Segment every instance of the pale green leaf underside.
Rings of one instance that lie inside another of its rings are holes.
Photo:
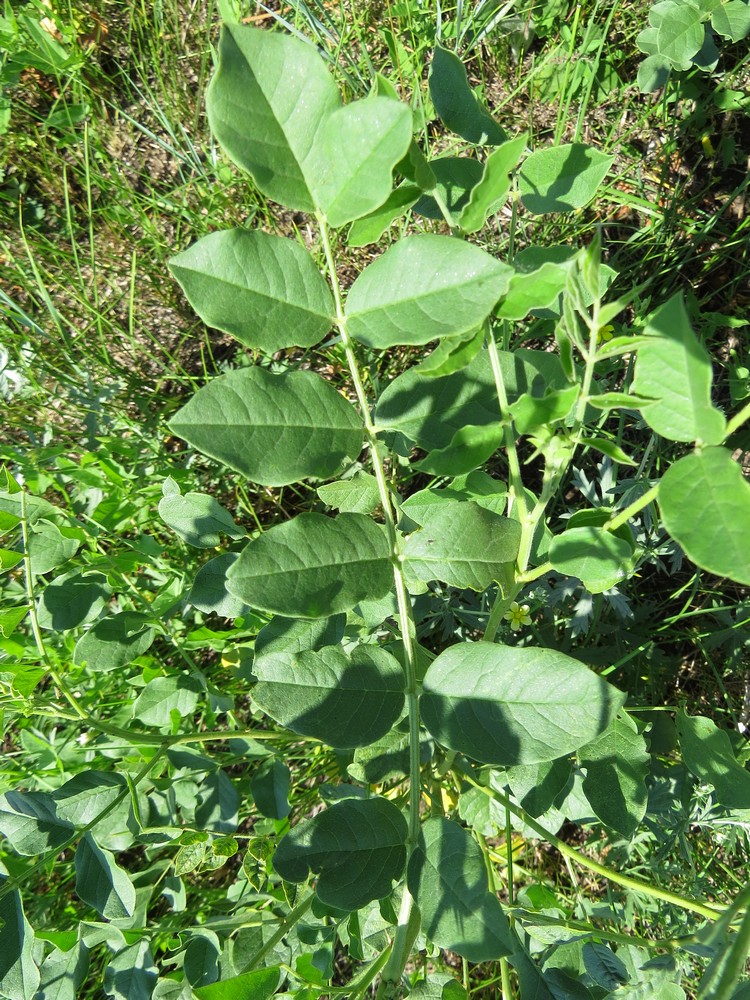
[[[370,97],[342,107],[338,89],[314,47],[298,38],[232,23],[223,27],[219,47],[219,68],[206,94],[209,122],[216,137],[234,161],[252,175],[261,192],[289,208],[324,214],[332,226],[339,227],[372,211],[385,201],[392,188],[392,170],[408,151],[412,136],[412,115],[406,106],[387,97]]]
[[[111,852],[104,850],[97,845],[90,833],[86,833],[79,843],[75,856],[76,884],[76,893],[80,899],[92,907],[105,919],[118,919],[132,916],[136,902],[135,889],[127,873],[117,865]]]
[[[332,326],[335,309],[330,290],[308,252],[294,241],[255,230],[232,229],[211,234],[199,240],[187,250],[171,259],[170,268],[182,287],[192,307],[207,325],[231,334],[248,347],[270,354],[293,346],[308,347],[319,341]]]
[[[180,717],[188,717],[194,713],[203,689],[199,681],[188,674],[179,674],[171,676],[156,677],[147,683],[133,704],[133,716],[147,725],[165,727],[171,726],[171,712],[177,712]]]
[[[682,547],[689,558],[701,568],[750,586],[750,486],[728,450],[723,448],[707,448],[682,458],[669,468],[659,485],[659,503],[665,528]]]
[[[22,792],[10,790],[0,796],[0,832],[16,853],[29,857],[38,856],[58,847],[66,841],[74,831],[74,825],[58,816],[54,801],[49,794],[41,792]]]
[[[207,494],[190,492],[184,495],[177,493],[166,495],[159,502],[158,511],[162,520],[190,545],[203,548],[214,548],[220,544],[221,536],[226,535],[232,538],[240,538],[245,536],[244,529],[238,528],[228,511],[218,503],[217,499]]]
[[[627,541],[600,527],[589,525],[578,527],[573,527],[554,537],[550,545],[548,557],[554,568],[560,572],[578,578],[591,593],[600,593],[611,588],[628,576],[632,566],[632,548]]]
[[[522,200],[526,208],[534,214],[544,214],[554,212],[569,212],[583,207],[591,201],[615,158],[580,142],[541,149],[533,153],[525,160],[520,172],[519,185]]]
[[[318,874],[317,893],[322,902],[349,911],[361,908],[370,901],[383,898],[391,891],[393,882],[402,876],[406,858],[407,823],[399,809],[393,803],[381,798],[373,798],[366,800],[350,799],[336,804],[293,828],[280,842],[273,859],[274,868],[284,880],[302,883],[310,873]]]
[[[432,817],[423,824],[418,842],[408,864],[407,883],[422,915],[422,931],[438,946],[456,952],[472,962],[482,962],[500,958],[511,953],[514,945],[508,922],[496,896],[489,890],[486,865],[480,848],[467,831],[450,819]]]
[[[700,11],[688,3],[673,3],[667,13],[661,18],[657,31],[657,44],[659,53],[669,59],[677,69],[686,70],[690,68],[692,57],[698,53],[703,43],[705,32]]]
[[[9,1000],[33,1000],[40,982],[40,974],[34,959],[34,930],[25,917],[21,896],[18,890],[11,890],[0,899],[0,934],[2,938],[2,947],[0,947],[0,996]],[[7,876],[0,874],[0,888]]]
[[[289,617],[324,618],[351,609],[362,600],[383,597],[392,588],[393,580],[388,544],[383,530],[366,515],[343,513],[334,519],[315,513],[303,513],[290,521],[276,525],[248,543],[226,576],[229,591],[253,608]]]
[[[399,344],[423,344],[439,338],[468,332],[481,324],[504,292],[513,270],[474,246],[450,237],[428,234],[405,237],[390,248],[364,270],[353,284],[346,302],[348,329],[356,339],[369,346],[382,349]]]
[[[485,763],[506,765],[533,764],[565,756],[594,739],[608,727],[626,697],[577,660],[551,649],[507,647],[499,644],[476,642],[454,646],[441,653],[429,668],[425,677],[421,702],[424,724],[437,741],[448,747]]]
[[[681,295],[677,294],[655,312],[649,319],[645,332],[647,337],[637,353],[633,389],[634,393],[656,400],[643,411],[643,418],[653,430],[671,441],[701,441],[707,444],[718,444],[723,440],[726,424],[724,415],[711,404],[712,365],[709,354],[694,334]]]
[[[441,46],[436,46],[429,74],[430,94],[438,116],[446,127],[471,143],[498,145],[506,141],[506,134],[479,102],[469,86],[466,70],[458,56]]]
[[[580,749],[578,755],[580,763],[587,770],[583,783],[583,791],[599,819],[606,825],[628,838],[632,836],[645,814],[648,796],[646,785],[650,760],[645,740],[630,717],[622,711],[607,730],[596,740]]]
[[[404,673],[397,660],[384,650],[372,645],[359,645],[348,655],[339,645],[284,655],[259,657],[253,668],[259,682],[253,690],[253,699],[264,712],[293,732],[317,738],[334,747],[342,749],[368,745],[386,734],[402,714],[404,702]]]
[[[524,134],[501,145],[490,154],[485,163],[481,179],[472,189],[467,203],[464,207],[458,221],[460,228],[467,233],[473,233],[479,230],[489,216],[498,211],[505,201],[510,190],[510,173],[517,165],[526,145],[527,136]]]
[[[501,517],[472,501],[454,501],[434,506],[425,519],[423,528],[407,537],[404,547],[404,555],[411,571],[417,578],[427,582],[438,580],[460,588],[470,588],[481,593],[501,574],[503,565],[514,561],[517,556],[521,533],[520,526],[516,521]]]
[[[247,476],[251,481],[269,486],[285,485],[309,477],[328,478],[339,472],[346,458],[356,458],[364,440],[364,428],[355,408],[327,382],[313,372],[295,371],[274,375],[259,366],[232,372],[214,379],[196,393],[169,423],[170,429],[199,450]]]

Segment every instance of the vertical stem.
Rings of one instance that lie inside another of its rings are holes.
[[[336,326],[341,337],[351,378],[364,424],[390,548],[406,671],[406,697],[409,720],[409,766],[410,789],[408,834],[406,846],[407,861],[418,839],[421,795],[420,726],[415,644],[416,631],[402,568],[403,558],[399,550],[394,508],[381,457],[375,429],[342,303],[341,292],[326,221],[322,215],[317,215],[318,224],[336,309]],[[391,956],[383,975],[378,995],[385,995],[399,980],[409,956],[414,937],[413,899],[405,886],[404,894]]]

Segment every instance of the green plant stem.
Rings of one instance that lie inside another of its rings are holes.
[[[252,957],[246,965],[241,969],[241,973],[248,972],[260,964],[266,956],[270,953],[289,931],[308,911],[311,907],[315,897],[314,893],[310,892],[304,900],[295,906],[281,922],[277,930]]]
[[[507,913],[522,922],[526,920],[531,924],[567,928],[578,932],[589,933],[599,938],[618,944],[629,945],[646,948],[650,950],[665,950],[671,952],[675,951],[685,943],[687,939],[668,939],[657,941],[629,934],[620,933],[599,928],[585,921],[566,918],[558,915],[553,916],[525,909],[521,907],[507,908]]]
[[[750,419],[750,400],[738,413],[727,422],[725,436],[725,440],[738,430],[740,426]]]
[[[395,514],[376,435],[355,352],[352,338],[348,330],[335,263],[326,220],[322,215],[317,215],[319,230],[336,309],[336,323],[344,348],[350,375],[353,383],[368,442],[391,554],[406,672],[406,698],[409,721],[409,768],[410,788],[408,833],[406,845],[407,862],[418,840],[420,823],[419,816],[421,794],[420,725],[415,645],[416,631],[402,568],[402,556],[399,550]],[[391,955],[385,968],[378,992],[378,997],[384,996],[399,982],[413,945],[415,910],[410,892],[405,888]]]
[[[715,919],[722,914],[722,910],[697,900],[690,899],[614,871],[585,856],[545,829],[507,796],[494,788],[490,789],[476,782],[469,774],[462,772],[462,777],[489,797],[495,799],[520,818],[543,839],[551,844],[564,856],[611,882],[696,913],[707,919]]]

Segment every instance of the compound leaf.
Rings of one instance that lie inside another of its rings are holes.
[[[643,410],[644,421],[658,434],[675,441],[701,441],[707,444],[718,444],[723,440],[726,424],[724,415],[711,404],[712,366],[710,356],[693,332],[682,296],[678,293],[649,317],[645,331],[646,337],[637,354],[633,390],[636,394],[656,400]]]
[[[253,698],[262,710],[287,728],[302,735],[313,736],[337,748],[350,748],[368,745],[386,734],[401,715],[404,703],[404,679],[402,667],[392,655],[374,645],[359,645],[348,655],[339,645],[287,655],[264,656],[255,661],[253,669],[259,681],[253,691]]]
[[[230,333],[248,347],[269,354],[294,346],[309,347],[319,341],[332,326],[335,308],[329,287],[306,249],[294,241],[255,230],[232,229],[213,233],[199,240],[187,250],[171,259],[169,265],[194,310],[208,326]]]
[[[117,865],[111,852],[101,849],[91,834],[86,832],[81,840],[75,854],[76,893],[82,901],[93,907],[105,919],[118,919],[132,916],[135,908],[136,900],[135,889],[126,871]]]
[[[460,643],[442,652],[426,671],[421,702],[424,724],[436,740],[445,746],[485,763],[507,765],[532,764],[563,757],[599,736],[610,724],[624,700],[624,695],[577,660],[552,649],[509,647],[493,643]]]
[[[324,618],[351,609],[362,600],[383,597],[392,588],[393,580],[389,547],[383,529],[365,515],[348,513],[332,518],[316,513],[304,513],[287,522],[276,525],[248,543],[226,576],[230,592],[253,608],[289,617]]]
[[[524,162],[519,175],[519,187],[523,203],[530,212],[537,214],[574,211],[591,202],[615,158],[579,142],[542,149],[532,153]]]
[[[402,876],[406,859],[407,823],[399,809],[391,802],[378,797],[365,800],[350,799],[337,803],[293,828],[280,842],[273,859],[274,868],[283,879],[293,882],[304,882],[310,873],[318,874],[317,895],[323,903],[348,911],[359,909],[371,901],[385,897],[392,890],[392,883]]]
[[[701,568],[744,584],[750,584],[750,534],[747,529],[750,519],[750,485],[726,448],[705,448],[680,459],[669,468],[659,485],[659,502],[664,526],[668,532],[682,547],[689,558]]]
[[[518,522],[500,516],[472,501],[452,501],[434,506],[424,521],[424,526],[410,535],[404,544],[404,555],[411,571],[417,578],[426,582],[439,580],[456,587],[483,591],[501,574],[503,565],[514,561],[518,553],[521,531]]]
[[[446,127],[471,143],[497,145],[504,143],[507,137],[504,131],[481,105],[471,90],[463,63],[456,55],[443,47],[436,46],[429,73],[429,84],[430,94],[438,116]]]
[[[361,273],[352,286],[345,304],[350,333],[363,344],[380,349],[400,344],[423,344],[439,338],[468,332],[481,324],[503,293],[513,270],[477,247],[450,237],[428,234],[404,238],[392,246]]]
[[[407,884],[421,912],[423,932],[438,946],[454,951],[473,962],[489,961],[511,954],[515,947],[509,925],[498,899],[489,889],[486,864],[480,848],[468,832],[456,823],[445,818],[434,817],[427,820],[422,826],[418,843],[410,859],[407,872]]]
[[[362,446],[364,431],[361,419],[352,405],[319,375],[308,371],[293,371],[275,375],[259,367],[238,370],[214,379],[196,393],[169,423],[170,429],[196,448],[247,476],[251,481],[269,486],[285,485],[308,477],[329,478],[337,473],[347,458],[356,458]]]

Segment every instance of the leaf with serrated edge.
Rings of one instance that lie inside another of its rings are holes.
[[[460,588],[468,588],[481,592],[499,577],[505,564],[513,562],[517,556],[521,534],[520,525],[515,521],[502,517],[471,501],[455,501],[437,505],[425,519],[423,528],[411,534],[404,544],[404,555],[411,571],[417,578],[427,582],[438,580]]]
[[[273,859],[274,868],[283,879],[293,882],[304,882],[311,872],[318,875],[317,894],[322,902],[350,912],[389,894],[393,883],[402,876],[406,859],[407,824],[400,810],[391,802],[378,797],[365,800],[350,799],[338,803],[297,825],[280,841]]]
[[[388,542],[382,529],[366,515],[344,513],[333,519],[317,513],[302,513],[290,521],[276,525],[248,543],[227,575],[227,585],[230,592],[253,608],[289,617],[324,618],[351,609],[362,600],[382,598],[392,587],[393,579]]]
[[[347,458],[355,458],[361,449],[364,436],[363,424],[354,407],[319,375],[308,371],[295,371],[274,375],[262,368],[255,367],[232,372],[214,379],[196,393],[169,422],[170,429],[199,450],[247,476],[251,481],[269,486],[284,485],[310,477],[325,479],[338,473]]]
[[[423,932],[437,945],[452,951],[473,962],[494,960],[510,954],[514,945],[509,925],[496,896],[489,890],[486,865],[480,848],[467,831],[451,820],[435,817],[423,823],[419,839],[408,865],[407,884],[421,912]]]
[[[706,448],[681,458],[669,468],[659,484],[659,504],[665,529],[681,546],[689,558],[701,568],[750,586],[750,485],[726,448]]]
[[[578,661],[553,649],[509,647],[494,643],[461,643],[442,652],[430,666],[424,679],[421,706],[425,726],[440,744],[485,763],[506,765],[533,764],[562,757],[591,741],[606,729],[623,703],[626,696]]]
[[[352,336],[366,345],[381,349],[400,344],[424,344],[444,336],[451,336],[471,331],[487,317],[507,286],[512,270],[477,247],[450,237],[428,234],[405,237],[392,246],[364,270],[355,281],[346,300],[347,323]]]
[[[711,404],[712,364],[708,352],[695,336],[681,295],[677,294],[649,317],[645,330],[646,340],[639,348],[635,366],[635,376],[632,388],[635,393],[656,400],[642,413],[646,423],[660,435],[674,441],[701,441],[706,444],[719,444],[724,437],[726,424],[724,415]]]

